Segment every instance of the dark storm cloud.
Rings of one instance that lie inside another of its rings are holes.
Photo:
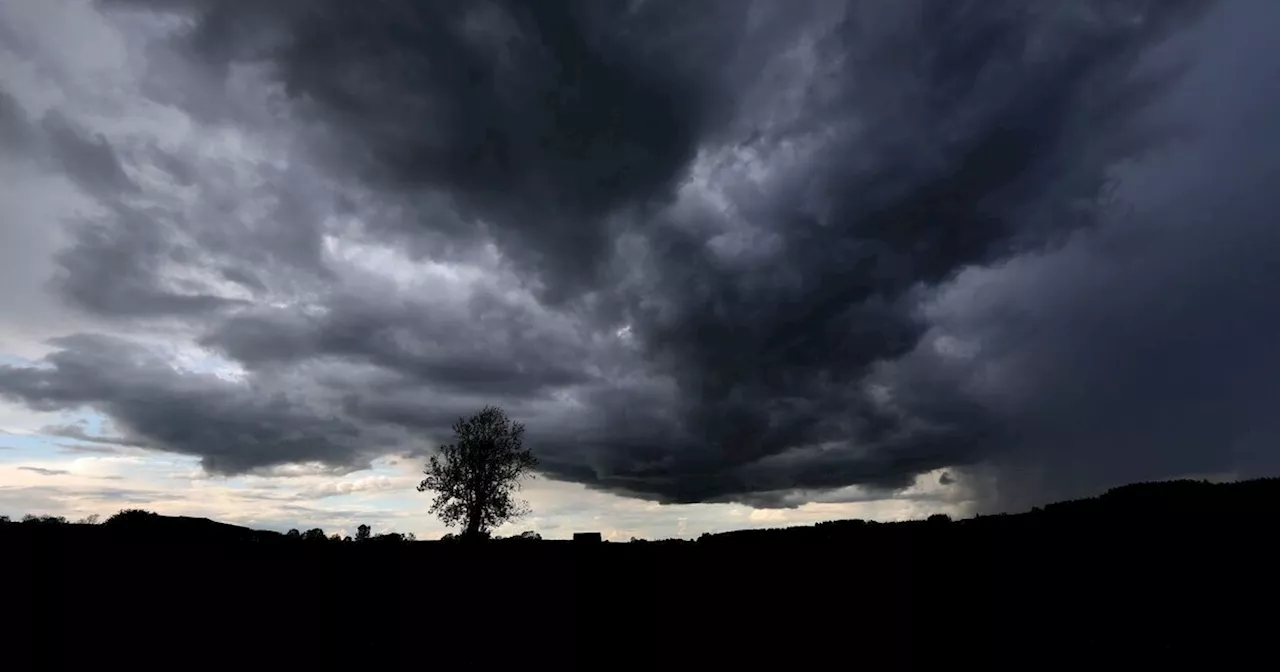
[[[166,265],[195,266],[206,251],[219,252],[217,245],[197,239],[205,249],[197,250],[185,242],[173,220],[179,214],[160,203],[134,204],[126,199],[142,192],[136,183],[127,175],[119,153],[102,135],[90,132],[55,109],[45,113],[38,121],[29,119],[14,97],[0,90],[0,143],[14,151],[11,157],[35,161],[41,169],[63,175],[96,200],[96,212],[82,214],[67,227],[74,242],[56,255],[57,269],[50,282],[70,303],[99,316],[126,318],[198,314],[237,303],[211,291],[207,283],[169,280],[161,271]],[[246,240],[242,243],[247,250],[280,249],[306,249],[293,239],[266,246],[260,241]],[[167,159],[173,165],[173,156],[154,152],[152,159]],[[254,261],[250,255],[236,254],[246,262]],[[308,229],[295,227],[304,237]],[[55,226],[59,222],[43,222],[44,226]]]
[[[682,438],[665,445],[668,459],[599,480],[688,502],[805,484],[819,489],[859,482],[894,489],[926,470],[981,461],[1007,439],[980,404],[939,391],[892,410],[873,402],[857,383],[879,362],[909,353],[928,326],[916,317],[914,289],[942,281],[966,266],[991,262],[1037,240],[1017,217],[1034,205],[1040,218],[1059,217],[1064,228],[1084,223],[1060,213],[1076,199],[1095,199],[1107,163],[1121,156],[1101,154],[1131,135],[1125,125],[1130,108],[1107,94],[1126,89],[1127,64],[1148,36],[1121,22],[1047,27],[1009,6],[985,5],[970,16],[953,4],[928,3],[903,34],[890,33],[888,53],[870,49],[868,68],[843,75],[874,75],[870,92],[833,85],[832,97],[846,96],[845,114],[870,116],[876,135],[833,138],[792,190],[782,189],[738,214],[772,235],[776,252],[753,264],[718,256],[701,233],[671,221],[651,221],[645,281],[633,296],[624,298],[634,332],[653,358],[675,374]],[[1030,37],[1054,38],[1067,33],[1065,54],[1039,61],[1024,55]],[[860,26],[853,22],[834,34],[832,48],[857,63],[853,42]]]
[[[588,381],[572,337],[543,322],[530,310],[508,304],[493,292],[481,291],[454,305],[413,302],[373,302],[358,296],[335,297],[322,315],[312,316],[286,310],[244,312],[225,321],[201,340],[202,345],[213,347],[248,365],[303,361],[317,357],[343,357],[372,364],[394,371],[441,390],[468,394],[524,396]]]
[[[182,287],[167,283],[158,271],[166,264],[181,265],[190,261],[193,250],[174,239],[169,230],[155,218],[158,214],[116,203],[108,205],[109,211],[104,217],[83,220],[74,226],[75,243],[57,254],[59,269],[53,280],[55,286],[76,305],[98,315],[122,318],[198,314],[236,303],[214,294],[197,282]]]
[[[178,188],[191,188],[195,199],[187,204],[182,193],[139,203],[123,199],[121,191],[100,192],[99,211],[79,217],[67,227],[74,241],[56,255],[57,270],[52,283],[72,304],[95,315],[112,318],[193,317],[247,304],[246,296],[270,295],[274,291],[292,292],[333,278],[323,261],[321,220],[327,212],[324,188],[299,177],[306,167],[289,170],[258,163],[251,178],[241,175],[226,161],[201,160],[146,146],[134,148],[140,162],[166,172]],[[241,296],[228,295],[227,284],[238,285]]]
[[[1135,123],[1132,115],[1159,97],[1173,70],[1133,71],[1140,55],[1210,2],[903,2],[797,3],[682,2],[482,3],[235,3],[116,0],[107,5],[191,11],[197,20],[176,46],[211,72],[232,76],[234,64],[260,64],[284,85],[293,115],[329,130],[320,154],[333,174],[353,178],[398,206],[442,202],[392,218],[366,217],[371,234],[467,243],[491,237],[541,296],[601,335],[628,325],[633,352],[611,352],[534,338],[485,339],[514,330],[506,322],[470,326],[373,295],[330,305],[321,318],[285,310],[244,312],[210,331],[204,340],[261,371],[309,358],[342,357],[392,369],[403,377],[400,395],[373,388],[345,397],[344,410],[410,426],[439,425],[439,407],[413,412],[414,389],[502,393],[532,422],[530,434],[550,476],[666,501],[744,500],[765,493],[860,484],[896,489],[927,470],[983,463],[1009,444],[1016,428],[946,367],[909,367],[931,325],[919,302],[964,270],[1032,251],[1098,219],[1111,165],[1159,139],[1154,121]],[[576,398],[578,410],[547,411],[530,402],[549,388]],[[891,395],[868,385],[887,363],[905,359]],[[209,446],[172,437],[173,449],[203,455]],[[288,229],[314,232],[303,217]]]
[[[728,110],[731,93],[716,76],[741,45],[746,14],[738,3],[516,2],[391,2],[374,9],[337,1],[240,5],[206,2],[169,4],[123,0],[116,5],[195,9],[200,20],[181,48],[217,68],[268,59],[303,112],[346,130],[336,147],[342,163],[379,187],[416,190],[427,184],[448,191],[468,216],[492,220],[509,256],[542,271],[552,297],[591,281],[611,242],[601,220],[617,208],[663,196]]]
[[[368,454],[387,449],[376,445],[378,439],[350,423],[326,413],[316,400],[305,397],[306,390],[273,390],[262,384],[238,384],[211,375],[179,371],[138,345],[110,337],[79,335],[54,341],[61,349],[45,358],[39,367],[0,367],[0,397],[20,401],[37,410],[52,411],[92,406],[109,415],[127,438],[176,453],[201,457],[203,467],[213,474],[242,473],[258,467],[314,461],[355,468],[368,466]]]
[[[1280,62],[1263,52],[1280,20],[1280,7],[1250,0],[1224,5],[1185,41],[1204,55],[1151,116],[1191,129],[1183,139],[1160,154],[1120,170],[1118,195],[1132,209],[1049,256],[1019,258],[995,269],[970,271],[940,297],[934,317],[938,333],[974,345],[972,353],[956,358],[917,352],[920,362],[903,361],[908,378],[928,369],[936,379],[955,373],[961,390],[989,410],[1009,438],[994,461],[1002,488],[987,494],[994,509],[1086,494],[1130,481],[1216,474],[1274,475],[1280,466],[1273,447],[1280,434],[1274,411],[1280,367],[1273,345],[1280,336],[1274,297],[1280,285],[1280,233],[1275,226],[1280,198],[1270,185],[1280,173],[1280,96],[1269,83],[1280,77]]]
[[[223,275],[250,288],[293,287],[315,280],[334,280],[323,260],[323,228],[320,221],[334,209],[330,185],[312,183],[305,167],[278,168],[262,161],[252,164],[255,174],[252,180],[238,177],[233,166],[205,160],[184,169],[198,176],[195,181],[202,197],[195,211],[181,224],[201,250],[212,254],[225,265]],[[239,214],[251,207],[262,211],[252,216]],[[268,287],[258,275],[264,275],[272,281]]]

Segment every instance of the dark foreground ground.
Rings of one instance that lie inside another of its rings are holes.
[[[1270,480],[1221,485],[1188,483],[1130,486],[1096,499],[1054,505],[1028,514],[894,524],[848,521],[798,529],[719,535],[694,542],[602,543],[499,541],[472,547],[449,542],[359,543],[289,541],[272,535],[236,541],[230,527],[128,531],[99,526],[0,525],[0,567],[5,578],[2,670],[67,669],[83,664],[122,670],[159,665],[172,669],[434,668],[517,669],[1106,669],[1206,665],[1219,669],[1275,665],[1280,481]]]

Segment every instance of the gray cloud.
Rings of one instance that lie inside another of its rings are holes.
[[[118,449],[103,445],[83,444],[59,443],[60,452],[68,454],[82,454],[87,453],[105,455],[115,455],[121,453]]]
[[[365,478],[353,481],[332,482],[308,486],[293,492],[279,492],[281,486],[259,486],[252,491],[238,493],[237,497],[274,501],[311,501],[366,492],[377,492],[395,489],[405,490],[406,485],[387,477],[383,476]]]
[[[21,106],[11,93],[0,89],[0,142],[9,153],[18,154],[25,154],[29,149],[32,131],[24,111]]]
[[[58,113],[49,113],[42,119],[41,126],[46,135],[51,156],[57,161],[62,172],[90,191],[112,193],[137,191],[137,185],[127,176],[119,159],[112,147],[101,135],[91,136]]]
[[[84,159],[104,211],[71,228],[76,239],[59,257],[62,296],[95,314],[172,324],[247,369],[241,382],[182,372],[122,341],[84,335],[62,341],[41,367],[0,369],[0,394],[43,410],[88,405],[108,413],[139,442],[202,458],[209,469],[233,474],[312,460],[351,469],[414,433],[430,446],[458,415],[495,400],[525,422],[548,476],[666,502],[731,501],[786,507],[855,483],[874,495],[944,467],[953,486],[996,474],[990,507],[1015,506],[1046,492],[1073,494],[1113,482],[1204,469],[1267,470],[1269,380],[1266,296],[1275,285],[1268,162],[1259,157],[1277,135],[1262,48],[1276,12],[1259,2],[854,2],[745,2],[381,3],[377,9],[329,0],[300,4],[109,0],[105,18],[140,31],[137,16],[186,11],[192,27],[151,43],[143,93],[183,110],[194,123],[234,129],[263,150],[118,144],[115,155],[141,190],[107,182],[106,159]],[[482,280],[401,283],[372,275],[419,274],[427,260],[472,264]],[[390,250],[356,271],[331,242]],[[19,142],[15,124],[14,103],[0,98],[0,142]],[[1177,58],[1189,44],[1207,54],[1186,70]],[[78,134],[87,157],[105,146]],[[1172,129],[1196,129],[1170,145]]]
[[[10,92],[0,90],[0,144],[17,156],[50,161],[49,168],[63,174],[81,187],[92,193],[113,195],[136,192],[138,187],[127,175],[120,159],[111,144],[103,136],[93,134],[70,120],[56,110],[45,113],[38,122],[27,117],[26,112]]]
[[[67,490],[61,487],[49,486],[0,486],[0,502],[6,510],[25,513],[32,512],[32,508],[23,509],[18,507],[33,507],[35,511],[48,512],[61,512],[67,510],[66,499]],[[73,492],[88,498],[101,499],[124,504],[145,504],[160,500],[171,499],[172,495],[167,493],[137,489],[82,487],[76,487]]]
[[[138,443],[122,436],[118,436],[88,433],[84,424],[64,424],[62,425],[50,425],[41,428],[38,433],[42,435],[74,439],[78,442],[83,442],[95,444],[103,444],[107,446],[142,447],[146,447],[145,444]],[[81,449],[94,450],[94,448],[84,447]],[[66,444],[71,448],[77,444]]]
[[[198,314],[235,304],[235,300],[219,296],[205,282],[170,283],[161,272],[165,265],[181,265],[190,261],[194,251],[173,239],[168,229],[152,218],[156,214],[117,204],[106,217],[84,220],[75,227],[76,242],[56,255],[60,266],[52,283],[75,304],[97,315],[126,318]]]
[[[71,473],[66,470],[42,468],[41,467],[23,466],[19,466],[17,469],[34,473],[45,476],[52,476],[67,475]]]
[[[209,374],[184,373],[132,343],[104,336],[79,335],[58,340],[61,350],[45,358],[46,368],[0,367],[0,396],[21,401],[36,409],[63,409],[92,404],[112,417],[126,437],[177,453],[199,456],[205,469],[213,473],[240,473],[255,467],[320,460],[354,469],[368,467],[368,455],[387,448],[378,445],[376,437],[337,417],[327,417],[319,401],[304,397],[306,391],[275,389],[266,384],[236,384]]]

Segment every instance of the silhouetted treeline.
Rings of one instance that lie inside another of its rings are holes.
[[[192,651],[221,650],[252,651],[253,666],[352,665],[380,668],[414,663],[429,650],[432,664],[460,663],[484,670],[503,663],[569,669],[820,668],[923,669],[941,666],[1010,669],[1099,669],[1202,665],[1234,670],[1269,646],[1276,581],[1275,521],[1280,519],[1280,478],[1227,484],[1183,482],[1130,485],[1091,499],[1055,504],[1024,513],[951,520],[944,516],[903,523],[833,521],[807,527],[735,531],[698,538],[621,544],[539,540],[532,534],[477,544],[378,537],[362,527],[351,541],[300,531],[296,535],[255,531],[205,520],[137,513],[95,525],[37,520],[0,525],[0,541],[10,609],[30,616],[9,639],[28,642],[20,628],[33,627],[33,648],[55,669],[88,649],[81,639],[89,635]]]
[[[166,516],[140,509],[125,509],[99,523],[99,516],[94,515],[72,522],[61,516],[28,514],[16,522],[7,516],[0,516],[0,534],[16,535],[35,534],[44,536],[59,535],[89,542],[138,541],[166,543],[185,543],[214,544],[243,542],[264,543],[317,542],[334,543],[403,543],[416,540],[415,535],[390,532],[373,534],[367,525],[359,526],[356,538],[333,535],[327,536],[322,528],[313,528],[303,532],[293,529],[285,533],[266,530],[257,530],[196,517]]]

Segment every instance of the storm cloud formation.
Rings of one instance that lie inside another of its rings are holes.
[[[1267,32],[1280,16],[1266,1],[709,2],[230,2],[105,0],[96,15],[146,46],[130,51],[131,93],[205,133],[201,140],[119,133],[116,146],[57,123],[31,123],[17,90],[0,97],[0,142],[58,160],[101,208],[74,221],[52,285],[66,303],[101,320],[153,321],[156,332],[224,356],[223,373],[180,371],[140,341],[104,334],[63,337],[41,367],[0,368],[0,394],[40,409],[90,406],[109,414],[131,441],[202,458],[206,470],[228,475],[300,461],[356,470],[380,453],[429,449],[458,415],[495,402],[524,422],[547,476],[662,502],[736,501],[783,507],[847,486],[893,491],[934,470],[980,489],[984,507],[1003,508],[1145,478],[1274,469],[1277,319],[1271,318],[1280,247],[1273,221],[1280,127]]]

